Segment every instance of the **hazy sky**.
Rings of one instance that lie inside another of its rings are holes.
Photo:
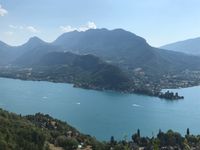
[[[76,30],[84,31],[90,28],[106,28],[110,29],[121,28],[125,29],[145,38],[152,46],[160,46],[172,42],[196,37],[200,37],[200,0],[0,0],[0,40],[12,45],[18,45],[23,43],[33,36],[37,36],[46,41],[54,41],[61,33]]]

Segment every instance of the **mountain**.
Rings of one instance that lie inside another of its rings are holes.
[[[38,45],[42,45],[46,44],[46,45],[49,43],[45,42],[39,38],[35,36],[33,37],[32,37],[24,44],[21,46],[25,48],[25,47],[30,49],[36,47],[40,46]]]
[[[14,60],[12,62],[13,65],[28,66],[29,64],[29,66],[34,64],[38,61],[46,54],[50,52],[63,51],[65,50],[61,48],[61,47],[49,44],[43,43],[39,45],[35,45],[33,44],[35,43],[31,43],[32,45],[31,46],[27,43],[26,43],[23,48],[24,51],[25,52],[20,55]]]
[[[173,51],[155,48],[148,44],[145,39],[122,29],[109,30],[105,29],[91,29],[84,32],[80,32],[76,31],[65,33],[60,36],[52,43],[47,43],[36,37],[31,38],[28,42],[20,46],[12,47],[2,44],[2,51],[6,52],[4,56],[10,59],[7,63],[4,62],[3,66],[10,64],[10,68],[5,67],[1,67],[0,76],[7,77],[18,78],[28,80],[44,80],[48,81],[73,83],[75,86],[85,88],[102,90],[106,89],[127,92],[137,92],[157,96],[161,88],[169,88],[194,86],[199,84],[200,64],[200,56],[195,56]],[[15,57],[10,57],[9,53],[13,56]]]
[[[187,54],[196,55],[200,55],[200,38],[193,38],[195,39],[190,39],[186,40],[173,43],[162,46],[161,48],[170,50],[175,51],[182,52]]]
[[[30,79],[33,78],[39,80],[52,80],[56,82],[68,82],[72,83],[76,86],[87,88],[97,89],[122,90],[130,90],[130,81],[127,75],[121,71],[118,67],[114,66],[103,61],[97,57],[90,54],[84,55],[80,55],[74,54],[70,52],[50,52],[36,59],[32,59],[30,64],[23,64],[24,67],[30,67],[32,68],[31,72],[31,76],[27,77]]]
[[[52,68],[56,68],[57,72],[61,72],[61,75],[58,74],[57,76],[62,76],[63,74],[66,78],[68,74],[69,76],[73,76],[73,80],[72,82],[76,84],[74,85],[80,86],[86,88],[111,89],[109,90],[129,90],[129,83],[130,81],[128,77],[117,67],[106,63],[97,57],[90,54],[84,55],[78,55],[68,52],[51,52],[53,53],[49,53],[43,57],[39,63],[37,63],[37,66],[48,66]]]
[[[33,37],[29,39],[25,44],[18,46],[10,46],[0,41],[0,65],[6,65],[14,63],[12,62],[14,61],[25,53],[29,53],[27,52],[31,51],[35,49],[39,49],[37,48],[48,45],[49,44],[43,41],[37,37]]]
[[[67,68],[73,72],[75,72],[73,76],[76,77],[82,81],[90,86],[91,85],[95,87],[100,87],[100,89],[104,88],[107,89],[120,90],[118,89],[124,90],[121,88],[127,88],[127,91],[129,87],[125,87],[123,86],[128,86],[130,81],[128,77],[117,67],[102,61],[102,60],[97,57],[90,54],[84,55],[78,55],[68,52],[52,52],[54,53],[49,53],[42,58],[40,62],[40,65],[53,66],[58,66],[67,65],[66,69]]]
[[[145,73],[153,75],[157,74],[161,74],[169,72],[177,72],[182,71],[187,69],[192,70],[200,70],[200,58],[193,56],[189,56],[185,54],[152,47],[142,38],[130,32],[126,31],[122,29],[109,30],[105,29],[92,29],[84,32],[72,31],[74,32],[65,33],[56,39],[52,44],[62,46],[66,50],[76,53],[83,54],[91,54],[96,55],[101,58],[105,61],[119,66],[123,69],[130,71],[140,68],[145,71]]]
[[[5,43],[0,41],[0,65],[2,65],[6,64],[14,59],[15,57],[13,49],[13,47],[8,45]]]
[[[155,75],[162,75],[168,73],[180,72],[186,70],[200,70],[200,57],[194,56],[190,56],[179,52],[175,52],[167,50],[155,48],[149,45],[144,38],[138,36],[130,32],[126,31],[122,29],[109,30],[105,29],[91,29],[84,32],[80,32],[76,31],[65,33],[58,37],[55,41],[51,43],[47,43],[43,41],[36,37],[31,38],[28,42],[20,46],[15,47],[5,46],[5,44],[2,44],[4,48],[0,47],[0,51],[8,52],[0,57],[4,56],[8,60],[10,60],[5,63],[15,65],[31,65],[38,61],[45,55],[50,52],[60,52],[67,51],[81,55],[90,54],[94,55],[106,62],[119,67],[123,70],[132,74],[135,70],[139,69],[145,72],[145,74],[154,76]],[[10,57],[11,54],[14,57]]]
[[[131,62],[132,60],[139,61],[142,59],[135,60],[139,57],[143,58],[142,57],[143,54],[151,56],[151,52],[152,51],[148,50],[152,48],[148,45],[144,39],[130,32],[120,29],[111,30],[103,29],[92,29],[84,32],[72,31],[74,32],[65,33],[56,39],[53,43],[54,45],[58,45],[63,47],[66,50],[70,51],[74,53],[85,54],[93,54],[98,56],[102,58],[106,61],[111,62],[118,64],[122,64],[126,63],[128,66]]]
[[[72,31],[74,32],[65,33],[56,39],[53,43],[53,44],[61,46],[68,50],[73,51],[71,52],[95,54],[99,56],[102,56],[109,59],[111,55],[113,56],[117,56],[117,60],[120,54],[128,53],[124,55],[126,56],[129,52],[130,54],[130,49],[134,50],[135,49],[142,51],[148,47],[150,47],[149,46],[144,39],[130,32],[120,29],[111,30],[103,29],[91,29],[84,32]]]

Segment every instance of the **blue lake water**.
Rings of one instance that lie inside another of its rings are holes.
[[[0,78],[0,107],[7,110],[21,114],[33,114],[37,112],[47,113],[57,118],[67,122],[82,132],[94,136],[100,140],[109,140],[112,134],[117,139],[123,139],[126,135],[129,139],[131,135],[139,128],[143,136],[149,136],[156,135],[159,129],[164,131],[171,129],[178,131],[184,135],[186,131],[186,128],[190,128],[190,132],[194,134],[200,134],[200,86],[196,87],[173,90],[179,92],[180,95],[184,95],[185,99],[177,101],[168,101],[153,97],[134,94],[124,94],[113,92],[105,92],[75,88],[70,84],[33,81],[25,81],[13,79]]]

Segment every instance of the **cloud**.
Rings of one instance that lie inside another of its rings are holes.
[[[95,23],[93,22],[88,22],[88,27],[91,29],[96,29],[97,27]]]
[[[60,26],[61,31],[66,32],[70,32],[75,30],[77,29],[70,26]]]
[[[38,33],[40,31],[35,28],[36,27],[31,26],[27,26],[26,29],[30,32],[34,33]]]
[[[4,32],[6,36],[12,36],[14,33],[11,31],[6,31],[8,32]]]
[[[1,4],[0,6],[0,16],[3,16],[7,14],[8,12],[6,9],[2,8]]]
[[[94,22],[90,22],[90,20],[88,23],[77,28],[75,27],[71,27],[70,25],[66,26],[60,26],[61,31],[64,32],[69,32],[77,30],[78,31],[85,31],[91,29],[96,29],[97,27],[95,23]]]
[[[96,29],[97,27],[95,23],[94,22],[90,22],[90,20],[87,24],[82,26],[78,28],[78,31],[85,31],[91,29]]]

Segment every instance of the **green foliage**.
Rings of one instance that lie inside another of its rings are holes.
[[[160,141],[157,139],[153,141],[153,149],[155,150],[159,150]]]
[[[182,145],[184,139],[183,138],[179,133],[175,132],[172,131],[172,130],[168,130],[170,131],[167,131],[167,133],[159,132],[159,134],[157,136],[160,141],[161,146],[165,145],[172,146],[178,145]]]
[[[0,110],[0,123],[1,121],[0,130],[0,149],[7,150],[5,149],[14,150],[19,150],[17,149],[24,150],[28,150],[26,149],[33,150],[43,150],[45,141],[45,136],[40,129],[37,128],[28,121],[14,114],[6,112],[7,111]]]
[[[76,139],[74,138],[68,138],[65,136],[58,136],[56,139],[56,145],[57,145],[64,148],[66,150],[73,150],[77,149],[78,145],[78,143]]]
[[[83,143],[83,146],[88,146],[88,145],[92,146],[97,150],[101,150],[98,148],[104,148],[104,145],[93,138],[87,135],[81,134],[77,130],[66,123],[56,119],[54,119],[48,115],[44,115],[40,113],[34,115],[30,115],[23,117],[21,115],[17,115],[0,109],[0,150],[49,150],[48,142],[56,146],[62,147],[66,150],[76,150],[79,144]]]
[[[0,150],[50,150],[49,142],[53,146],[61,147],[65,150],[76,150],[80,144],[83,148],[90,147],[94,150],[136,150],[140,148],[138,147],[143,147],[148,150],[158,150],[163,148],[171,149],[169,148],[186,150],[193,149],[200,149],[200,136],[196,136],[189,134],[186,135],[184,139],[179,133],[170,130],[165,133],[160,130],[156,138],[141,137],[140,130],[137,130],[137,133],[133,134],[131,142],[126,139],[121,141],[116,141],[113,136],[111,138],[109,142],[100,142],[93,138],[88,135],[82,134],[72,127],[66,123],[59,120],[53,118],[48,115],[38,113],[34,115],[23,116],[14,114],[0,109]]]

